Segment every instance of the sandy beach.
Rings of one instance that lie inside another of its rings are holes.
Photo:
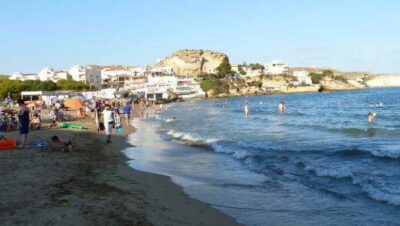
[[[124,134],[113,136],[113,144],[106,144],[104,134],[95,132],[94,125],[91,121],[78,121],[89,129],[82,130],[54,129],[46,129],[30,132],[30,141],[45,141],[49,143],[49,147],[6,151],[0,151],[0,225],[238,225],[234,220],[208,205],[188,197],[180,187],[171,182],[170,178],[164,176],[136,171],[126,165],[127,159],[119,152],[129,145],[125,142],[126,136],[134,131],[131,127],[125,126]],[[76,150],[72,153],[64,152],[52,145],[50,139],[53,134],[72,141]],[[6,133],[6,136],[19,139],[18,131]]]

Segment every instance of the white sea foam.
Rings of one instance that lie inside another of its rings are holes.
[[[398,159],[400,156],[400,152],[397,150],[374,150],[370,152],[372,153],[371,154],[377,157],[386,157],[394,159]]]
[[[242,160],[249,156],[249,152],[248,154],[247,152],[243,150],[238,150],[240,151],[236,151],[233,155],[233,157],[237,159]]]
[[[224,145],[216,143],[215,143],[211,145],[211,146],[215,152],[220,153],[228,154],[233,156],[234,158],[239,160],[243,160],[250,156],[252,154],[245,150],[237,150],[237,148],[228,146],[229,145]]]
[[[383,191],[383,190],[374,186],[370,184],[362,184],[361,187],[362,187],[362,191],[366,192],[370,198],[371,198],[378,201],[386,202],[393,205],[400,206],[400,191],[396,193],[391,193],[387,191]]]
[[[342,168],[338,167],[334,168],[330,168],[323,166],[319,166],[311,164],[306,164],[305,169],[304,167],[305,170],[314,172],[317,176],[324,177],[343,178],[348,177],[352,177],[353,175],[351,171],[348,168],[344,167]]]
[[[186,133],[173,130],[171,130],[166,133],[176,139],[185,140],[202,143],[207,144],[212,144],[217,142],[221,139],[215,138],[204,138],[195,134]]]
[[[168,118],[170,119],[166,119],[165,122],[170,123],[176,121],[176,119],[172,118]]]
[[[211,146],[215,152],[220,153],[231,154],[235,153],[235,151],[224,145],[218,144],[219,143],[215,143],[211,145]]]

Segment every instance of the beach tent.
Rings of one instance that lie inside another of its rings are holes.
[[[69,99],[65,101],[64,102],[64,106],[69,108],[72,109],[77,109],[84,108],[85,106],[85,104],[83,100],[79,99]]]

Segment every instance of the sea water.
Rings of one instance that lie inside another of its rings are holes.
[[[168,175],[191,196],[206,202],[234,217],[240,222],[249,225],[400,225],[400,89],[369,89],[369,90],[248,97],[249,115],[246,119],[244,113],[244,97],[226,99],[188,101],[170,105],[167,110],[155,119],[136,122],[137,132],[130,137],[130,141],[138,147],[125,150],[126,155],[134,160],[128,163],[137,169]],[[286,102],[286,113],[279,113],[277,105],[281,101]],[[368,123],[368,112],[378,112],[374,123]],[[191,147],[183,145],[178,141],[189,141],[201,147]],[[384,101],[384,107],[369,106],[379,101]]]

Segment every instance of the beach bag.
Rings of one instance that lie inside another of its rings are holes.
[[[119,133],[123,133],[123,128],[121,127],[117,128],[116,127],[116,132]]]

